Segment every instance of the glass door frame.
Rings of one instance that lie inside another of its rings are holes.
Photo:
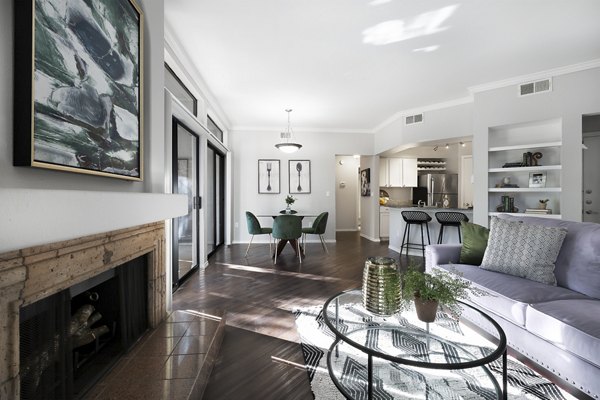
[[[196,160],[190,168],[195,168],[196,172],[195,176],[196,194],[192,202],[192,210],[195,210],[196,235],[197,239],[195,249],[193,246],[191,250],[196,251],[196,265],[192,265],[190,269],[183,277],[179,276],[179,224],[178,217],[172,219],[172,236],[171,240],[172,244],[172,292],[176,291],[179,286],[195,272],[199,269],[201,251],[202,235],[201,237],[200,213],[202,208],[200,178],[200,161],[201,157],[200,152],[200,136],[179,119],[173,116],[172,123],[172,193],[178,193],[178,126],[180,126],[192,135],[196,141],[195,150]]]
[[[208,140],[208,147],[214,152],[215,156],[213,162],[213,168],[214,178],[213,182],[217,182],[217,178],[220,182],[218,193],[217,190],[213,190],[213,203],[216,208],[214,218],[215,223],[213,227],[208,228],[213,230],[213,238],[215,238],[215,243],[220,236],[221,242],[215,245],[214,249],[208,252],[207,258],[214,254],[225,242],[225,181],[226,177],[225,170],[225,164],[226,154],[222,152],[219,148],[212,144]],[[217,198],[221,199],[220,200],[217,206]],[[221,224],[216,223],[217,219]],[[219,168],[217,169],[217,164],[219,164]],[[217,170],[219,172],[217,177]]]

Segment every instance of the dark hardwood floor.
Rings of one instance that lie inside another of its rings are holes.
[[[369,256],[390,256],[398,259],[398,253],[389,250],[387,242],[375,243],[360,237],[356,232],[337,233],[336,244],[328,244],[329,256],[324,252],[319,243],[308,243],[306,255],[301,265],[292,248],[288,245],[279,257],[277,265],[272,264],[268,244],[253,244],[247,258],[243,258],[247,245],[225,246],[211,257],[209,266],[188,279],[175,294],[173,308],[201,310],[219,309],[226,312],[227,325],[219,358],[213,370],[204,398],[209,399],[313,399],[296,330],[292,309],[296,307],[321,305],[330,297],[340,291],[360,286],[365,259]],[[422,265],[423,258],[401,256],[400,261],[404,267],[410,263]]]

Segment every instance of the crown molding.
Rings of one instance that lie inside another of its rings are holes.
[[[424,106],[410,109],[407,109],[397,112],[371,130],[375,133],[377,132],[401,118],[406,115],[412,115],[426,112],[431,111],[472,103],[474,100],[473,96],[466,96],[468,97],[459,98],[452,100],[447,101]]]
[[[363,129],[329,128],[308,128],[296,127],[291,130],[295,133],[334,133],[357,134],[375,134],[372,130]],[[275,127],[239,126],[235,126],[230,129],[230,132],[251,132],[274,133],[279,133],[285,130],[284,127]]]
[[[206,100],[207,111],[212,111],[211,115],[216,121],[223,124],[222,129],[228,130],[231,124],[216,98],[188,55],[183,49],[180,43],[174,34],[170,25],[165,19],[164,24],[164,51],[168,53],[174,60],[192,84],[200,96]]]
[[[530,74],[513,77],[503,80],[486,83],[485,84],[468,87],[468,89],[471,94],[500,88],[538,80],[572,73],[594,68],[600,67],[600,59],[595,59],[589,61],[537,72]]]

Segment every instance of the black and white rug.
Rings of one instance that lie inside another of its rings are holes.
[[[378,377],[374,382],[374,398],[381,399],[407,398],[414,399],[495,399],[497,394],[482,368],[459,371],[430,370],[405,367],[397,364],[383,363],[379,364],[374,358],[374,375]],[[296,324],[313,392],[316,400],[328,400],[345,399],[330,378],[327,365],[327,352],[336,337],[323,321],[322,307],[295,308]],[[575,398],[515,359],[508,357],[508,399],[571,400]],[[332,358],[337,377],[345,382],[345,387],[351,388],[353,398],[367,400],[367,395],[364,383],[366,375],[366,356],[347,345],[341,348],[340,356]],[[340,323],[351,325],[356,318],[354,310],[341,308],[340,313]],[[502,366],[500,359],[489,365],[489,369],[501,385],[502,379]],[[373,317],[368,323],[385,325],[387,321],[383,318]],[[487,347],[483,342],[481,347],[473,347],[468,351],[485,352]],[[415,397],[414,392],[420,393],[421,397]]]

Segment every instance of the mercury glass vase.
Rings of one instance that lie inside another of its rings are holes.
[[[396,313],[400,310],[401,304],[401,294],[400,275],[397,264],[395,259],[388,257],[368,257],[363,272],[362,297],[363,305],[368,311],[380,316],[388,316]]]

